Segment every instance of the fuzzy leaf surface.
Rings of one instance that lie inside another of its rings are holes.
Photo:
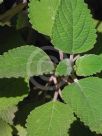
[[[61,0],[59,8],[57,12],[54,24],[52,31],[52,42],[55,47],[56,48],[61,50],[66,53],[73,54],[75,54],[85,52],[93,48],[96,40],[96,33],[95,26],[93,22],[92,17],[89,10],[87,6],[84,2],[84,0]]]
[[[5,110],[8,110],[8,108],[16,105],[26,97],[28,93],[28,88],[26,83],[21,79],[0,79],[0,111],[3,111],[1,112],[0,112],[0,116],[3,118]]]
[[[39,0],[41,1],[37,0],[30,0],[29,7],[29,15],[30,21],[32,25],[33,28],[46,35],[51,35],[52,29],[53,24],[54,22],[56,10],[59,4],[58,4],[60,0]]]
[[[72,68],[70,63],[68,59],[65,59],[61,61],[60,62],[57,66],[55,74],[58,76],[66,76],[71,74]]]
[[[17,107],[16,105],[15,107],[15,103],[13,104],[14,106],[12,106],[7,108],[6,106],[5,109],[1,110],[0,111],[0,119],[1,119],[7,123],[10,123],[8,124],[13,125],[13,120],[15,116],[15,114],[17,111]],[[9,104],[9,101],[8,102]],[[19,102],[19,101],[18,100],[18,102]]]
[[[11,126],[2,120],[0,120],[0,136],[12,136],[12,134],[13,130],[12,130]]]
[[[76,72],[77,75],[80,76],[88,76],[101,72],[102,68],[102,59],[97,55],[92,54],[88,55],[85,55],[76,60],[75,68]]]
[[[98,133],[102,133],[102,80],[101,78],[91,77],[90,78],[86,78],[72,84],[64,88],[63,93],[63,97],[66,103],[70,104],[70,105],[75,113],[85,125],[90,126],[88,127],[92,130],[90,131],[96,131]]]
[[[24,127],[20,125],[16,125],[16,128],[18,132],[18,134],[17,132],[18,136],[27,136],[27,132],[25,127],[24,129]]]
[[[29,77],[35,75],[41,75],[45,73],[49,73],[52,72],[53,68],[54,68],[52,63],[50,59],[44,51],[37,47],[31,46],[24,46],[20,47],[10,50],[6,53],[4,53],[4,54],[0,56],[0,78],[7,77],[5,78],[17,77],[15,78],[22,77]]]
[[[66,104],[63,104],[59,102],[51,102],[46,104],[45,104],[39,107],[32,111],[30,115],[28,116],[27,123],[27,131],[29,136],[59,136],[59,135],[63,136],[67,136],[68,130],[69,129],[71,124],[74,120],[74,117],[72,112],[69,106],[68,110]]]

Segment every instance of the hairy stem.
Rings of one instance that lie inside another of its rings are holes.
[[[59,93],[59,91],[57,89],[54,94],[53,101],[56,101],[58,97]]]
[[[78,56],[74,57],[73,61],[76,61],[80,56],[81,55],[76,55]]]
[[[61,95],[61,91],[57,84],[58,84],[57,80],[55,76],[51,76],[50,81],[49,79],[50,82],[53,81],[56,87],[56,89],[54,94],[53,101],[56,101],[58,97],[58,95]]]
[[[27,0],[23,0],[23,3],[27,3]]]
[[[77,78],[74,74],[71,76],[74,82],[78,83],[79,80]]]
[[[73,64],[74,55],[70,55],[70,63]]]
[[[63,52],[59,51],[60,60],[63,60],[64,57]]]

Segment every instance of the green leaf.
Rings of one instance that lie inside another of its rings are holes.
[[[102,54],[102,33],[97,33],[97,41],[93,49],[88,52],[88,54],[96,54],[97,55]]]
[[[31,99],[25,98],[24,101],[22,101],[19,105],[19,110],[18,110],[16,115],[14,119],[16,125],[17,124],[22,124],[20,125],[25,126],[26,120],[30,112],[34,109],[40,105],[44,104],[45,102],[45,97],[43,93],[41,94],[41,90],[39,89],[35,89],[29,94],[31,94],[29,98]],[[31,83],[30,81],[30,87],[32,88],[30,88],[32,91],[33,87],[31,84]],[[38,94],[40,93],[41,95]]]
[[[4,110],[0,110],[0,119],[1,119],[6,122],[12,125],[13,125],[13,120],[15,116],[16,110],[17,112],[17,107],[16,106],[12,106],[12,107],[7,108]],[[8,102],[9,104],[9,99]]]
[[[3,1],[4,0],[0,0],[0,5]]]
[[[12,131],[12,128],[9,126],[10,125],[5,122],[1,120],[0,121],[0,136],[12,136],[13,129]]]
[[[71,64],[70,63],[68,59],[65,59],[61,61],[57,66],[55,73],[57,76],[64,76],[62,75],[66,76],[71,74],[72,70]]]
[[[46,35],[51,35],[53,23],[54,23],[55,16],[56,10],[58,7],[59,1],[61,0],[30,0],[29,7],[29,15],[30,21],[32,25],[33,28]]]
[[[78,117],[79,117],[81,121],[83,121],[85,125],[89,126],[92,131],[96,131],[98,133],[102,133],[102,79],[93,77],[89,77],[91,78],[86,78],[78,81],[78,82],[72,84],[64,88],[63,93],[63,97],[66,103],[70,104],[70,105],[77,116]]]
[[[89,10],[84,2],[84,0],[61,0],[61,2],[58,10],[56,16],[52,32],[52,43],[54,44],[55,48],[59,49],[66,53],[73,54],[75,54],[85,52],[93,48],[96,40],[96,34],[95,26],[94,24]]]
[[[0,111],[5,110],[7,110],[7,108],[17,105],[18,103],[24,99],[24,97],[26,97],[28,93],[28,88],[26,83],[21,79],[0,79]],[[0,115],[2,116],[1,113]]]
[[[97,28],[97,32],[102,33],[102,21],[97,20],[98,24],[97,22],[98,27]]]
[[[66,136],[71,124],[74,120],[73,114],[69,106],[68,110],[66,105],[67,104],[65,104],[58,102],[50,102],[48,103],[43,105],[39,107],[32,111],[30,115],[28,116],[27,123],[27,131],[29,136],[57,136],[61,135],[62,136]]]
[[[17,132],[18,136],[27,136],[27,133],[26,128],[22,127],[24,126],[18,125],[17,124],[16,128],[18,132],[18,134]]]
[[[44,73],[48,73],[52,72],[53,68],[54,68],[52,63],[50,59],[44,51],[37,47],[31,46],[24,46],[10,50],[6,53],[3,54],[5,55],[1,55],[0,58],[0,78],[7,77],[7,78],[16,77],[16,78],[21,77],[29,77],[35,75],[42,75]]]
[[[95,74],[99,72],[101,72],[102,68],[102,59],[97,55],[92,54],[88,55],[85,55],[77,59],[75,65],[75,70],[77,75],[80,76],[89,76]]]

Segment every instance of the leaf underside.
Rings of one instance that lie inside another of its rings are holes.
[[[80,119],[81,121],[85,123],[85,125],[89,126],[89,127],[92,131],[96,131],[98,133],[102,133],[102,79],[94,77],[89,77],[91,78],[87,78],[80,80],[76,83],[74,83],[64,88],[63,93],[63,97],[66,103],[70,104],[70,105],[75,113]]]
[[[93,48],[96,40],[96,33],[95,26],[93,22],[92,17],[89,10],[84,2],[84,0],[61,0],[61,2],[58,10],[56,16],[54,24],[52,31],[52,42],[55,48],[56,48],[63,51],[63,52],[71,54],[75,54],[85,52]]]

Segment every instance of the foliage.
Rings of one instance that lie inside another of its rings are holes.
[[[92,16],[87,4],[82,0],[30,0],[29,2],[25,0],[21,1],[11,1],[10,5],[5,6],[5,1],[1,0],[0,3],[1,8],[0,21],[0,59],[0,136],[40,136],[77,136],[74,132],[78,127],[78,123],[83,125],[78,134],[78,136],[84,135],[82,131],[87,135],[94,136],[98,136],[98,134],[102,134],[102,49],[102,45],[101,22],[95,20]],[[77,124],[74,130],[72,130],[74,124]]]

